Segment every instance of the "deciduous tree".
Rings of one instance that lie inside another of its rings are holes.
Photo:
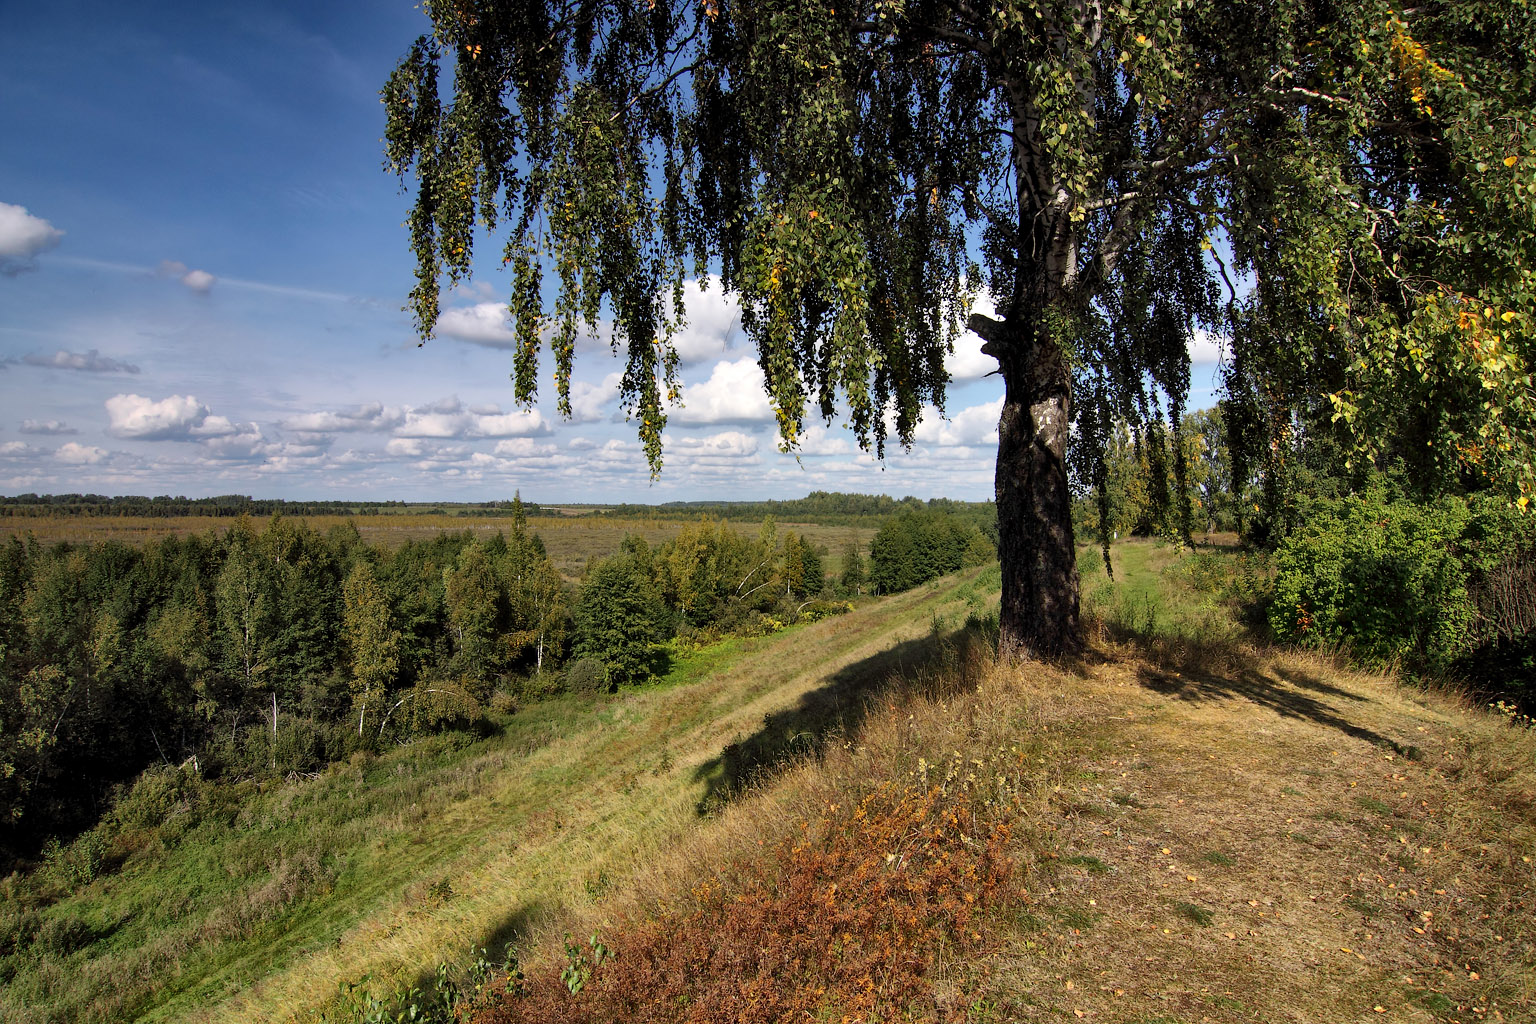
[[[681,316],[684,279],[713,273],[740,301],[785,443],[793,448],[808,415],[845,416],[862,443],[882,453],[888,429],[908,443],[925,402],[943,409],[946,353],[963,324],[982,337],[1005,382],[996,478],[1002,576],[1001,643],[1008,654],[1052,654],[1077,643],[1078,593],[1066,458],[1069,441],[1094,452],[1115,420],[1182,417],[1189,385],[1188,342],[1197,327],[1232,334],[1234,380],[1261,405],[1272,436],[1299,405],[1329,409],[1380,451],[1380,438],[1427,432],[1428,467],[1468,467],[1518,493],[1535,487],[1532,383],[1536,154],[1530,6],[1454,0],[1404,14],[1389,3],[1245,0],[848,0],[458,0],[424,5],[433,29],[413,46],[384,87],[390,169],[417,177],[409,228],[419,271],[411,300],[423,338],[437,323],[441,285],[469,275],[477,228],[508,224],[515,397],[533,399],[541,347],[550,347],[564,411],[577,335],[606,316],[628,363],[621,387],[654,470],[677,377],[672,335]],[[1411,423],[1400,407],[1403,386],[1435,412]],[[977,288],[989,290],[999,315],[965,314]],[[453,76],[446,103],[439,86],[445,64]]]
[[[362,736],[366,712],[371,702],[380,707],[399,674],[399,634],[394,625],[387,597],[367,560],[358,560],[343,585],[343,631],[352,657],[351,686],[354,706],[358,713],[358,735]]]

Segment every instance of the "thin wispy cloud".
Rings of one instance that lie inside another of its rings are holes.
[[[192,269],[180,261],[162,260],[153,266],[73,256],[61,257],[55,261],[71,266],[128,275],[173,280],[198,293],[207,294],[215,285],[267,294],[329,302],[346,303],[371,302],[365,298],[334,291],[232,277],[217,276],[203,269]]]
[[[22,422],[20,429],[21,433],[35,435],[71,435],[78,434],[78,430],[59,420],[43,420],[27,419]]]
[[[112,373],[137,374],[141,372],[139,366],[101,355],[95,348],[79,354],[61,349],[50,355],[32,353],[22,357],[22,362],[30,366],[78,371],[90,373]]]

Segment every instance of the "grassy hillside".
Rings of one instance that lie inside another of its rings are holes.
[[[826,730],[858,717],[861,693],[917,652],[913,642],[983,606],[987,597],[968,579],[952,579],[819,623],[682,654],[664,682],[595,703],[563,699],[521,709],[491,738],[440,737],[263,789],[220,790],[173,810],[120,870],[81,885],[65,857],[30,884],[10,879],[0,905],[0,1019],[16,1023],[53,1020],[281,1021],[322,1006],[336,994],[337,981],[371,976],[383,990],[413,983],[441,957],[466,955],[471,946],[496,948],[567,911],[602,904],[641,866],[653,862],[730,796],[754,769],[815,744]]]
[[[477,1021],[1086,1020],[1121,1023],[1533,1020],[1536,1004],[1536,735],[1485,709],[1320,658],[1253,647],[1219,594],[1264,566],[1219,550],[1184,559],[1168,548],[1136,543],[1116,547],[1116,581],[1085,571],[1090,650],[1065,665],[996,666],[987,654],[986,629],[961,627],[995,600],[995,578],[955,578],[813,625],[680,658],[668,683],[598,703],[554,702],[518,711],[498,737],[414,746],[206,809],[182,836],[166,831],[123,869],[55,902],[27,908],[11,889],[3,914],[34,916],[20,929],[0,922],[5,1021],[144,1019],[232,1021],[337,1018],[336,985],[373,976],[363,989],[389,1001],[397,987],[431,986],[433,964],[515,939],[524,956],[518,998],[483,993]],[[807,755],[791,770],[762,773],[786,754]]]
[[[489,1000],[476,1021],[1089,1020],[1128,1023],[1532,1020],[1536,1007],[1536,736],[1491,712],[1319,658],[1245,647],[1236,636],[1225,608],[1185,583],[1218,567],[1178,560],[1168,549],[1132,544],[1117,549],[1119,582],[1090,581],[1091,605],[1102,617],[1089,653],[1069,665],[1001,667],[977,657],[911,677],[844,743],[710,823],[618,904],[590,910],[565,927],[617,953],[573,996],[557,974],[581,963],[558,941],[543,946],[518,998]]]

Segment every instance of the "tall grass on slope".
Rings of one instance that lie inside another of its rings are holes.
[[[1536,1009],[1536,733],[1382,674],[1347,670],[1330,658],[1208,641],[1193,654],[1168,630],[1159,643],[1102,641],[1072,665],[1005,667],[957,654],[920,681],[901,677],[841,745],[747,795],[673,850],[602,911],[565,918],[550,939],[532,947],[518,995],[499,997],[474,1020],[893,1020],[989,1022],[1088,1018],[1109,1024],[1282,1022],[1534,1020]],[[954,904],[948,876],[922,873],[945,860],[981,877]],[[596,964],[587,953],[592,935],[613,958]]]
[[[1006,694],[974,629],[932,639],[936,654],[919,673],[894,677],[856,733],[768,786],[751,792],[655,866],[608,916],[577,918],[568,923],[577,935],[594,935],[615,958],[601,965],[582,963],[580,945],[548,944],[534,956],[519,992],[476,1014],[478,1024],[532,1021],[631,1021],[948,1020],[982,980],[970,967],[997,953],[1000,933],[1022,898],[1021,885],[1041,844],[1035,825],[1047,808],[1064,738],[1077,729]],[[575,986],[572,969],[591,971]]]

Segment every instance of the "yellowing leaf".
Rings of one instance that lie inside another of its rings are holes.
[[[1514,167],[1518,160],[1518,156],[1512,155],[1504,159],[1504,165],[1507,167]]]

